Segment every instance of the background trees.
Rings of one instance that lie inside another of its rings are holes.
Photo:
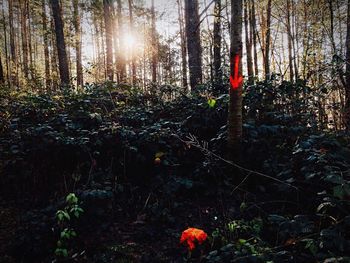
[[[228,79],[230,74],[230,22],[232,17],[230,1],[217,0],[213,1],[197,0],[173,0],[167,4],[177,6],[175,10],[163,7],[167,3],[159,0],[150,1],[112,0],[69,1],[27,0],[1,0],[1,59],[3,71],[3,82],[8,86],[36,91],[54,90],[62,83],[68,83],[83,87],[84,82],[101,82],[107,79],[126,84],[137,86],[149,93],[151,83],[181,86],[186,90],[188,81],[193,91],[200,84],[208,83],[214,95],[227,93],[229,85]],[[317,91],[319,95],[310,99],[309,103],[318,104],[317,114],[321,122],[329,128],[339,129],[344,128],[347,122],[348,86],[346,57],[347,53],[347,2],[339,0],[334,1],[324,0],[265,0],[261,1],[243,0],[242,35],[243,39],[242,68],[246,84],[253,85],[256,81],[265,79],[278,82],[289,81],[296,85],[303,80],[313,91]]]

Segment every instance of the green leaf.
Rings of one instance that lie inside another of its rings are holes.
[[[216,104],[216,100],[214,99],[208,99],[208,104],[210,108],[214,108]]]

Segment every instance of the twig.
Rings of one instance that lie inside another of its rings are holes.
[[[290,184],[278,179],[266,174],[248,169],[248,168],[243,167],[231,161],[227,160],[220,156],[214,153],[208,149],[204,147],[202,147],[198,141],[194,136],[190,134],[187,138],[191,140],[189,141],[182,140],[178,135],[174,134],[172,134],[176,137],[181,141],[186,144],[188,144],[201,150],[204,154],[213,156],[215,158],[233,166],[242,171],[247,172],[250,174],[254,174],[271,180],[288,186],[297,190],[298,190],[298,188]]]

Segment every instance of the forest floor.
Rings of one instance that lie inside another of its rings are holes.
[[[0,191],[0,262],[241,262],[350,262],[350,215],[350,135],[343,132],[332,133],[306,127],[299,116],[287,116],[277,111],[255,120],[251,117],[245,122],[241,156],[239,161],[240,169],[226,162],[226,146],[227,96],[218,97],[214,102],[199,94],[180,97],[173,101],[166,101],[168,91],[160,90],[151,95],[144,95],[132,89],[101,85],[78,95],[67,91],[51,95],[20,94],[4,90],[0,95]],[[181,233],[190,226],[204,230],[208,235],[206,242],[190,253],[180,241]]]

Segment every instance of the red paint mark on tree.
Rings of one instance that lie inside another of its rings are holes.
[[[231,73],[230,77],[230,81],[232,89],[236,90],[237,89],[241,86],[243,81],[243,77],[241,76],[239,76],[239,67],[240,59],[239,55],[236,55],[234,58],[233,73],[233,77]]]

